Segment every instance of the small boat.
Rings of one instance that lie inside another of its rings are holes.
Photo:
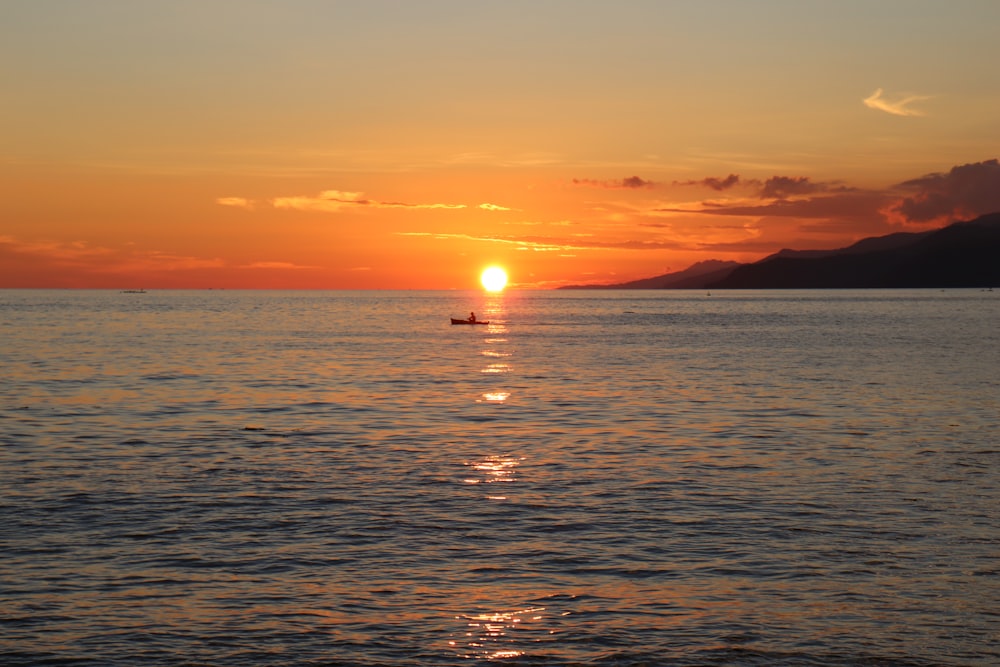
[[[489,321],[472,320],[451,318],[451,325],[488,325]]]

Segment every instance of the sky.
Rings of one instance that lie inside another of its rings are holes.
[[[0,0],[0,287],[367,289],[475,289],[482,267],[499,263],[519,289],[622,282],[677,271],[707,259],[755,261],[781,249],[837,248],[870,236],[932,228],[1000,209],[1000,3],[993,0],[757,0],[753,1],[435,0]]]

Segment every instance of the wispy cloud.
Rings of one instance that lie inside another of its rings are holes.
[[[763,181],[756,179],[746,179],[737,174],[731,174],[724,178],[708,177],[699,180],[673,181],[674,186],[685,186],[704,187],[719,192],[726,191],[739,186],[745,191],[751,188],[758,199],[782,199],[824,192],[830,192],[849,191],[851,189],[835,183],[817,182],[806,176],[795,176],[775,175]]]
[[[767,202],[752,200],[735,203],[705,202],[698,208],[683,208],[675,207],[656,209],[655,212],[672,213],[697,213],[713,215],[759,217],[763,216],[805,219],[826,219],[835,218],[847,220],[860,220],[869,223],[880,220],[879,208],[884,206],[892,199],[886,192],[839,191],[831,194],[824,194],[792,200],[786,199],[778,199]]]
[[[565,157],[557,153],[539,152],[534,152],[515,154],[499,154],[487,152],[464,152],[446,158],[440,162],[448,166],[487,165],[498,167],[532,167],[556,165],[565,162]]]
[[[228,263],[220,257],[209,258],[179,255],[157,251],[140,252],[113,269],[124,272],[132,272],[140,270],[173,271],[187,271],[199,269],[209,269],[224,268]]]
[[[399,202],[371,202],[370,205],[377,208],[398,208],[421,209],[464,209],[468,207],[464,204],[456,204],[440,203],[422,204]]]
[[[453,239],[514,245],[524,249],[530,249],[538,251],[557,251],[577,248],[575,246],[568,245],[550,240],[540,239],[536,237],[513,237],[491,236],[479,236],[467,234],[453,233],[415,232],[397,232],[398,236],[431,237],[438,239]]]
[[[254,205],[253,201],[242,197],[221,197],[216,199],[216,203],[223,206],[233,207],[247,209],[252,209]]]
[[[716,191],[723,191],[731,188],[741,183],[739,174],[729,174],[726,178],[708,177],[700,180],[674,181],[673,185],[686,186],[698,186],[707,187]]]
[[[74,268],[101,273],[120,273],[134,271],[141,268],[162,271],[174,271],[205,268],[217,268],[225,265],[221,258],[206,258],[178,255],[155,250],[140,251],[94,246],[82,241],[76,241],[65,243],[46,240],[27,241],[8,236],[0,237],[0,243],[5,251],[64,268]]]
[[[316,195],[296,195],[272,198],[268,203],[275,208],[305,211],[314,211],[334,213],[350,208],[401,209],[464,209],[469,207],[465,204],[437,203],[415,203],[395,201],[384,201],[367,198],[360,192],[333,190],[325,190]],[[259,202],[242,197],[220,197],[215,200],[218,205],[253,210]],[[487,202],[476,206],[481,210],[497,212],[520,210]]]
[[[762,186],[759,194],[761,198],[768,199],[775,198],[782,199],[790,196],[810,194],[826,191],[830,188],[826,184],[814,182],[807,176],[775,176],[766,180]]]
[[[346,207],[361,206],[368,205],[369,200],[363,199],[361,192],[350,192],[335,190],[326,190],[315,196],[290,196],[274,198],[270,202],[274,208],[335,213]]]
[[[111,256],[116,251],[105,247],[93,246],[84,241],[59,242],[48,240],[41,240],[25,241],[9,236],[4,236],[0,238],[0,243],[8,246],[11,251],[26,255],[45,257],[51,260],[64,263],[73,263],[93,261]]]
[[[363,193],[334,190],[326,190],[314,196],[298,196],[280,197],[272,199],[271,203],[275,208],[333,213],[349,208],[406,209],[463,209],[468,207],[464,204],[432,203],[413,203],[375,200],[363,197]]]
[[[452,233],[412,232],[398,232],[397,235],[430,237],[443,240],[453,239],[514,245],[520,250],[529,250],[541,252],[557,251],[562,252],[599,249],[640,250],[689,249],[691,245],[671,238],[667,239],[607,241],[592,237],[592,235],[576,235],[571,239],[531,236],[520,237],[512,236],[480,236]]]
[[[0,235],[0,282],[14,286],[50,286],[55,287],[78,286],[118,287],[123,286],[167,286],[188,287],[223,280],[233,271],[256,272],[279,279],[309,270],[321,270],[327,267],[305,265],[287,261],[260,260],[239,264],[223,257],[203,256],[140,248],[131,242],[115,248],[96,246],[82,241],[60,242],[42,239],[34,240]]]
[[[298,265],[290,262],[278,261],[259,261],[240,266],[239,268],[250,269],[262,269],[291,270],[316,269],[323,267],[314,266]]]
[[[883,98],[884,92],[882,88],[877,88],[871,95],[862,101],[869,108],[882,111],[893,115],[904,116],[924,116],[925,112],[915,109],[909,108],[910,104],[930,99],[930,97],[921,95],[907,95],[894,99]]]
[[[612,189],[636,189],[652,187],[656,185],[653,181],[646,180],[638,176],[631,176],[619,180],[615,179],[609,180],[581,179],[573,179],[574,185]]]
[[[463,204],[388,202],[362,198],[361,193],[334,191],[325,191],[317,197],[286,197],[273,200],[273,206],[280,208],[288,208],[302,210],[316,210],[330,212],[335,212],[349,206],[376,208],[433,209],[462,209],[467,207]]]

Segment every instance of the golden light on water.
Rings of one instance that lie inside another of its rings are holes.
[[[498,295],[487,304],[485,311],[489,316],[491,322],[486,331],[488,335],[484,342],[488,346],[480,351],[481,356],[494,360],[481,369],[481,373],[497,375],[511,372],[511,365],[504,360],[512,356],[512,351],[504,346],[507,340],[504,336],[507,332],[507,328],[503,321],[505,316],[502,297]]]
[[[487,366],[487,367],[481,370],[481,373],[486,374],[502,374],[510,372],[510,365],[503,363],[494,363]]]
[[[518,647],[518,642],[511,633],[520,629],[525,625],[533,625],[543,621],[545,607],[529,607],[510,611],[501,611],[457,617],[466,623],[466,631],[462,640],[449,642],[455,649],[459,649],[463,657],[473,659],[498,660],[516,658],[525,655],[526,651]]]
[[[522,463],[523,458],[509,456],[491,455],[480,461],[464,463],[467,467],[472,469],[478,476],[464,479],[467,484],[492,483],[504,483],[516,481],[516,468]]]
[[[506,287],[508,280],[508,276],[505,270],[498,266],[492,266],[485,269],[480,276],[480,281],[485,290],[492,292],[500,292]]]

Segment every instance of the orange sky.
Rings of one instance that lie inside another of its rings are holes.
[[[473,288],[486,264],[506,265],[515,286],[530,288],[625,281],[679,270],[703,259],[755,260],[779,249],[842,247],[862,237],[930,227],[1000,208],[1000,41],[1000,2],[963,0],[948,3],[905,1],[667,3],[655,1],[446,2],[194,1],[151,2],[39,0],[8,5],[0,31],[0,287],[289,288]]]

